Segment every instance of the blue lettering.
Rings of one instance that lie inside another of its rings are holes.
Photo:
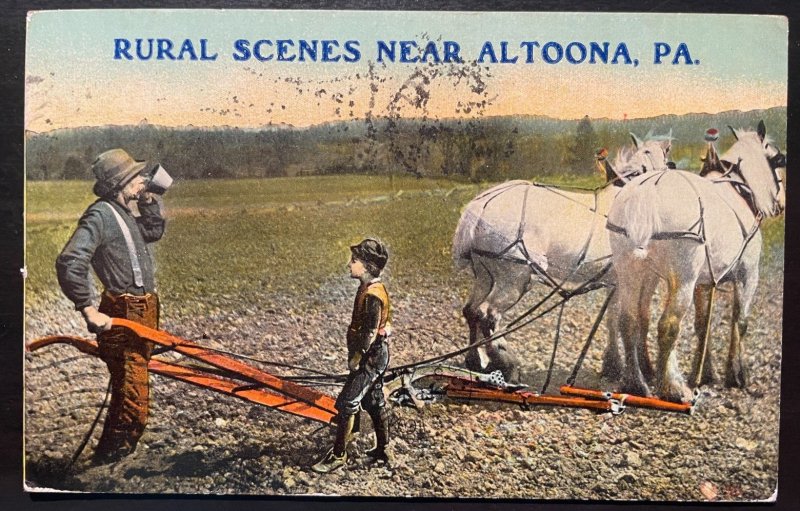
[[[508,56],[508,41],[501,41],[500,46],[501,44],[501,56],[500,63],[515,63],[518,59],[518,57],[514,57],[510,59]]]
[[[270,54],[264,56],[261,51],[261,46],[266,45],[272,46],[272,41],[268,40],[263,40],[263,39],[256,42],[253,46],[253,54],[256,59],[260,61],[267,61],[272,60],[273,56],[274,55]]]
[[[190,39],[186,39],[183,43],[180,50],[178,55],[177,60],[184,60],[184,53],[189,53],[189,60],[197,60],[197,56],[195,52],[194,47]]]
[[[438,50],[436,46],[435,42],[431,41],[426,45],[421,58],[420,59],[421,62],[427,62],[428,57],[431,56],[433,63],[440,63],[441,61],[438,54]]]
[[[157,39],[157,43],[158,51],[157,60],[163,60],[166,58],[170,60],[176,60],[175,56],[171,53],[174,46],[172,41],[168,39]]]
[[[245,39],[239,39],[234,42],[234,48],[233,59],[237,61],[246,61],[250,59],[251,53],[249,47],[249,41]]]
[[[323,40],[322,43],[322,62],[335,62],[340,60],[341,56],[332,56],[335,50],[339,45],[338,41],[334,40]]]
[[[292,40],[276,40],[277,51],[278,55],[277,60],[280,61],[294,61],[296,57],[295,55],[287,55],[290,51],[290,47],[295,45]]]
[[[317,40],[312,40],[310,45],[307,40],[300,40],[299,43],[299,56],[298,60],[301,62],[305,62],[307,57],[313,62],[317,61]]]
[[[360,60],[361,54],[358,48],[359,42],[355,40],[346,41],[344,47],[347,53],[344,57],[345,62],[356,62]]]
[[[400,63],[414,63],[420,60],[418,56],[411,57],[411,51],[418,48],[416,42],[412,41],[400,41]]]
[[[447,63],[455,62],[456,63],[461,63],[462,60],[459,54],[460,52],[460,46],[457,42],[451,41],[444,41],[444,62]]]
[[[484,62],[484,58],[488,57],[490,59],[490,63],[497,63],[497,58],[493,46],[491,42],[487,41],[483,46],[479,55],[477,62],[482,63]]]
[[[671,53],[671,48],[669,44],[661,42],[654,43],[655,49],[654,64],[661,64],[661,58],[665,57]]]
[[[143,50],[143,46],[144,40],[142,39],[136,39],[136,49],[137,57],[141,60],[148,60],[152,58],[153,52],[153,45],[154,39],[147,39],[148,47],[148,52],[146,56]]]
[[[387,44],[383,41],[378,41],[378,49],[377,62],[383,62],[384,54],[390,62],[394,62],[396,57],[396,41],[390,41],[391,47],[387,46]]]
[[[567,61],[573,64],[579,64],[583,62],[586,58],[587,54],[587,50],[585,46],[581,43],[577,42],[572,42],[566,46],[566,55]],[[577,49],[578,55],[576,58],[573,50]]]
[[[627,47],[625,43],[620,43],[617,48],[611,62],[613,64],[617,64],[620,57],[624,59],[624,64],[631,64],[633,63],[628,51]]]
[[[563,47],[559,43],[555,42],[547,42],[542,48],[542,57],[544,61],[550,64],[554,64],[559,62],[563,57]],[[551,55],[551,49],[555,51],[555,55]]]
[[[218,56],[217,52],[212,55],[209,55],[208,50],[208,39],[200,39],[201,55],[199,60],[208,61],[215,61]]]
[[[589,63],[595,64],[598,58],[602,63],[607,64],[608,62],[608,56],[610,43],[606,42],[602,43],[602,49],[597,42],[590,42],[590,52]]]
[[[684,59],[684,63],[692,66],[693,62],[689,53],[688,46],[684,43],[680,43],[677,48],[672,64],[675,65],[679,64],[679,59],[682,58]]]
[[[133,58],[130,54],[129,51],[131,47],[131,42],[127,39],[114,39],[114,59],[119,60],[123,58],[123,57],[128,60],[133,60]]]
[[[534,54],[533,49],[540,46],[539,41],[525,41],[520,44],[521,47],[525,48],[526,52],[526,58],[525,63],[534,63]]]

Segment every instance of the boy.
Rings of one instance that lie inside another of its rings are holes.
[[[315,472],[327,473],[346,465],[346,447],[359,409],[363,406],[373,422],[376,438],[376,447],[365,454],[375,461],[389,462],[385,449],[389,439],[388,417],[382,390],[384,373],[388,365],[389,355],[387,339],[390,334],[390,310],[389,297],[380,275],[388,260],[388,254],[383,244],[377,240],[368,238],[356,245],[350,247],[352,256],[348,265],[351,277],[361,282],[356,294],[351,322],[347,332],[348,362],[350,373],[336,401],[337,414],[337,430],[334,445],[319,462],[311,467]]]

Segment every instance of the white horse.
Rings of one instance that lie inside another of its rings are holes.
[[[605,187],[592,191],[580,191],[517,180],[504,183],[481,193],[467,205],[458,223],[453,242],[453,257],[458,269],[471,268],[475,280],[471,294],[462,311],[470,328],[470,345],[492,336],[497,330],[502,314],[515,305],[529,289],[534,279],[567,290],[595,277],[603,284],[610,277],[602,271],[609,266],[611,253],[605,226],[605,216],[614,198],[622,188],[609,183]],[[635,148],[620,150],[613,166],[621,180],[632,174],[665,169],[672,136],[649,139],[643,142],[632,134]],[[517,358],[510,351],[504,338],[500,338],[468,350],[465,362],[469,369],[486,372],[501,370],[507,382],[519,379]]]
[[[760,221],[764,217],[777,215],[783,210],[785,198],[780,169],[785,166],[785,156],[767,139],[765,125],[761,121],[756,132],[732,129],[737,141],[720,158],[723,170],[703,177],[684,171],[657,172],[636,178],[623,189],[611,207],[608,217],[613,262],[617,283],[614,308],[618,314],[617,322],[625,347],[625,370],[622,383],[624,392],[651,395],[651,385],[656,384],[658,396],[675,401],[689,401],[691,393],[679,370],[673,350],[680,331],[680,322],[695,296],[696,328],[701,339],[705,337],[708,296],[711,288],[722,282],[733,281],[734,299],[726,380],[727,386],[746,387],[746,373],[742,358],[741,337],[745,334],[750,305],[758,284],[758,267],[761,249]],[[645,377],[641,364],[649,323],[649,305],[659,280],[666,281],[667,287],[663,313],[658,324],[657,381]],[[701,383],[713,378],[708,358],[708,347],[701,345],[692,370]]]

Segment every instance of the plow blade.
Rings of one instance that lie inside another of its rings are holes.
[[[677,403],[656,398],[645,397],[619,393],[609,392],[563,385],[560,389],[560,393],[570,396],[578,396],[600,401],[609,400],[617,400],[627,406],[631,406],[659,410],[691,414],[694,408],[694,402],[690,403]]]

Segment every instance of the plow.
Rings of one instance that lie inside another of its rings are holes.
[[[130,330],[144,342],[150,342],[157,346],[147,368],[153,374],[180,381],[230,397],[324,424],[334,424],[337,413],[334,397],[312,386],[293,381],[291,377],[281,377],[238,359],[235,355],[198,344],[163,331],[149,328],[129,320],[114,318],[111,325]],[[526,410],[538,407],[563,407],[588,409],[603,413],[620,414],[628,407],[640,407],[672,412],[691,414],[696,403],[675,403],[654,398],[576,387],[571,384],[561,386],[559,395],[539,393],[527,389],[526,385],[505,382],[500,372],[485,374],[438,362],[415,364],[387,370],[383,390],[387,401],[400,405],[419,407],[438,400],[476,401],[515,404]],[[26,346],[28,352],[34,352],[52,345],[69,345],[88,355],[98,356],[98,346],[95,340],[73,336],[55,335],[34,340]],[[162,354],[173,352],[185,357],[179,362],[168,360]],[[332,375],[328,379],[343,381],[347,375]]]

